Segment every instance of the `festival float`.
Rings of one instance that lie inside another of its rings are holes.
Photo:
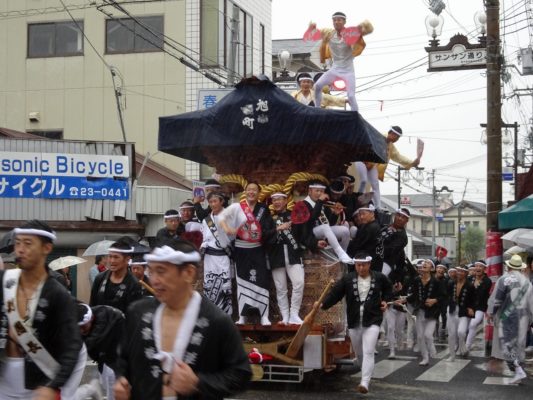
[[[281,191],[288,196],[288,208],[292,209],[297,201],[306,196],[308,180],[318,179],[328,185],[330,179],[345,174],[351,162],[358,161],[384,163],[387,159],[385,138],[357,112],[309,107],[299,103],[265,77],[251,77],[241,81],[233,91],[212,107],[204,110],[160,118],[158,150],[178,157],[214,167],[225,192],[232,198],[238,198],[248,182],[258,182],[261,186],[260,201],[268,203],[270,194]],[[270,326],[255,324],[239,326],[245,349],[249,353],[256,377],[266,381],[301,382],[306,371],[315,369],[332,370],[340,363],[349,362],[353,359],[347,334],[344,305],[340,303],[325,312],[312,307],[343,272],[344,265],[308,251],[304,259],[305,273],[304,296],[300,314],[306,316],[303,325],[280,325],[274,291],[271,291]]]

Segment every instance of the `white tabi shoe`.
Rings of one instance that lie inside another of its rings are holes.
[[[425,366],[429,365],[429,361],[428,359],[424,359],[418,364],[421,366]]]
[[[242,316],[241,315],[239,319],[236,323],[236,325],[245,325],[247,322],[246,317]]]
[[[271,326],[271,323],[267,316],[265,316],[261,317],[260,325],[261,324],[263,326]]]
[[[509,380],[509,383],[512,384],[517,384],[527,377],[527,375],[525,371],[524,371],[522,367],[518,366],[519,367],[515,367],[515,374],[513,378]]]
[[[388,355],[388,359],[395,359],[396,357],[395,351],[393,348],[390,352],[389,357]]]
[[[368,386],[362,383],[357,386],[357,390],[359,393],[366,394],[368,393]]]
[[[301,325],[303,322],[303,320],[295,313],[291,313],[290,316],[288,323],[291,324],[297,325]]]

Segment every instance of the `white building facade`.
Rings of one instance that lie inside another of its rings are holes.
[[[233,82],[246,75],[263,73],[271,75],[271,0],[174,0],[147,2],[121,1],[116,2],[97,0],[63,0],[64,5],[58,0],[0,0],[0,127],[41,135],[54,139],[95,141],[126,141],[134,143],[137,152],[191,179],[203,178],[198,165],[167,155],[157,152],[158,117],[196,110],[198,89],[218,88],[228,84],[229,68],[235,69]],[[123,116],[124,134],[120,124],[118,106]],[[236,54],[235,63],[231,64],[231,54]],[[215,83],[205,75],[215,78]]]

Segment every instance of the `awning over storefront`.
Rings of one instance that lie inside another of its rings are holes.
[[[531,195],[508,208],[500,212],[498,216],[499,228],[501,230],[509,230],[519,228],[533,228],[533,195]]]

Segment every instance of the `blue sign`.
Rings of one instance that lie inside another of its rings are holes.
[[[513,181],[513,172],[508,173],[504,172],[506,173],[502,173],[502,180],[505,181]]]
[[[75,176],[44,176],[0,175],[0,198],[24,198],[73,199],[117,200],[129,200],[129,187],[127,179],[102,178],[90,178]]]

